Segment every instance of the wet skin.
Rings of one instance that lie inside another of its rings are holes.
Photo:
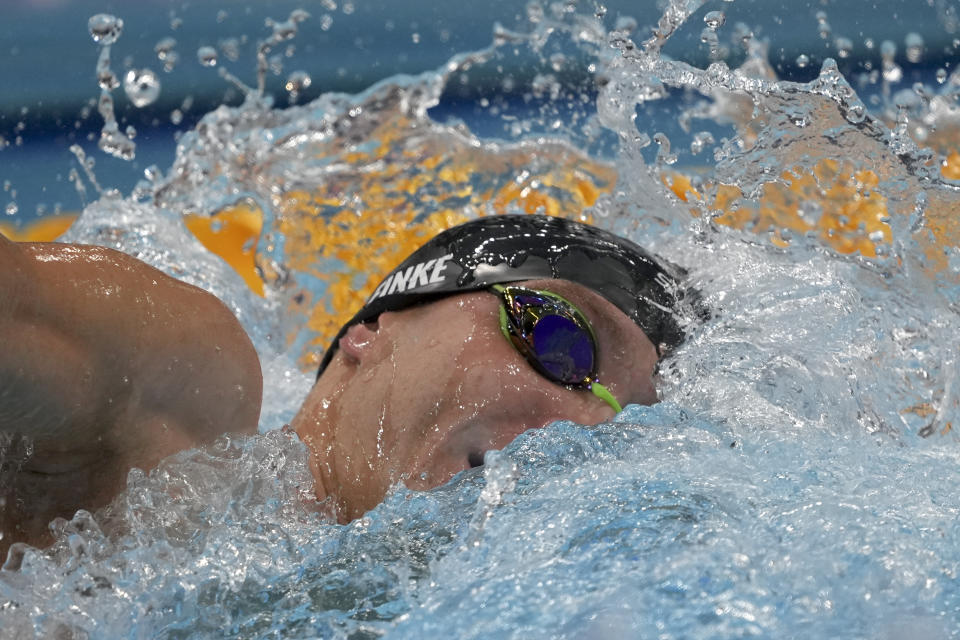
[[[71,518],[77,509],[96,510],[124,489],[127,471],[134,466],[147,470],[172,453],[211,442],[222,432],[255,434],[261,402],[261,371],[253,345],[229,310],[212,295],[171,278],[129,256],[104,248],[54,243],[16,244],[0,239],[0,437],[26,436],[35,448],[22,464],[0,464],[0,560],[13,541],[42,545],[52,541],[46,524],[56,517]],[[292,424],[309,449],[318,498],[334,501],[340,521],[349,521],[375,506],[397,481],[417,490],[439,486],[459,471],[480,463],[485,450],[502,448],[521,433],[562,418],[593,425],[614,415],[608,404],[587,391],[569,389],[542,378],[502,335],[498,323],[499,298],[482,290],[379,316],[378,322],[353,327],[341,342],[337,355],[313,389]],[[598,337],[599,378],[622,404],[656,402],[652,377],[657,359],[654,347],[638,327],[610,303],[587,289],[566,281],[530,281],[527,286],[554,291],[577,305],[589,317]]]
[[[0,446],[23,435],[32,443],[32,454],[20,461],[0,458],[0,562],[11,542],[24,541],[40,546],[51,541],[47,525],[54,517],[71,518],[78,508],[92,510],[108,503],[125,486],[127,471],[133,466],[151,470],[161,459],[181,450],[211,442],[226,431],[255,433],[261,401],[261,371],[255,349],[232,313],[214,296],[174,279],[123,253],[99,247],[53,243],[11,243],[0,235]]]
[[[291,424],[309,449],[318,498],[333,497],[341,522],[356,518],[380,502],[391,485],[400,482],[413,489],[427,489],[442,484],[458,472],[481,462],[484,451],[503,448],[519,434],[564,418],[592,425],[613,417],[611,406],[588,391],[566,388],[543,378],[503,336],[498,323],[499,298],[492,293],[481,291],[445,298],[426,305],[380,315],[377,322],[354,326],[341,340],[336,355]],[[651,341],[624,313],[590,290],[565,280],[525,281],[524,286],[552,291],[572,301],[587,315],[598,337],[598,377],[621,403],[653,404],[657,399],[652,377],[658,357]]]

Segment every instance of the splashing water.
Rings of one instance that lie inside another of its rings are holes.
[[[126,491],[107,510],[53,523],[59,539],[50,550],[15,549],[0,576],[0,626],[9,637],[588,637],[733,638],[747,637],[960,638],[958,451],[957,324],[956,178],[956,89],[952,79],[921,102],[897,105],[895,53],[881,46],[881,104],[872,112],[831,60],[806,84],[776,79],[761,43],[745,36],[745,64],[731,70],[709,40],[711,62],[702,69],[660,55],[675,32],[695,26],[704,1],[674,1],[650,39],[636,45],[625,21],[608,33],[601,16],[529,6],[530,32],[498,31],[491,49],[457,56],[436,73],[389,79],[356,96],[328,94],[309,104],[278,110],[253,97],[241,108],[220,107],[180,140],[175,165],[147,181],[128,200],[109,193],[88,207],[65,239],[115,246],[223,298],[251,334],[264,363],[266,388],[260,436],[175,455],[148,475],[132,470]],[[663,402],[653,407],[629,407],[611,423],[590,428],[564,421],[530,433],[435,491],[414,492],[397,485],[379,507],[347,526],[331,524],[324,504],[314,504],[305,450],[281,425],[291,417],[310,385],[309,369],[331,335],[388,266],[433,231],[473,215],[536,211],[589,218],[686,267],[712,312],[660,371]],[[482,140],[460,123],[438,123],[428,113],[450,83],[521,48],[534,53],[545,69],[529,90],[546,98],[509,140]],[[574,59],[553,49],[559,40],[588,59],[600,81],[595,113],[559,118],[563,89],[541,77]],[[674,113],[691,134],[690,154],[712,166],[688,175],[675,157],[686,146],[637,114],[679,93],[697,95]],[[198,230],[249,219],[261,224],[231,267],[205,250]],[[270,24],[273,34],[259,50],[258,98],[268,51],[293,36],[305,14]],[[617,139],[614,160],[584,152],[607,133]],[[704,14],[710,33],[724,29],[723,13]],[[730,136],[716,135],[715,122],[731,128]]]

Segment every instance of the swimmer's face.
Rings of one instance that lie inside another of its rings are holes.
[[[542,377],[502,335],[499,325],[499,298],[490,292],[480,291],[444,298],[429,304],[382,314],[376,323],[353,326],[339,343],[339,348],[292,424],[311,452],[311,468],[320,486],[317,490],[335,498],[342,521],[356,518],[380,502],[391,485],[401,481],[410,488],[425,489],[441,485],[458,472],[481,463],[484,451],[503,448],[522,432],[564,419],[592,425],[611,418],[614,412],[606,402],[587,391],[566,388]],[[602,297],[575,283],[557,280],[535,280],[522,285],[554,292],[573,302],[589,318],[597,337],[598,378],[621,404],[653,404],[657,398],[652,378],[658,357],[651,341],[626,315]]]

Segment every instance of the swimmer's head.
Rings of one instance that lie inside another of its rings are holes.
[[[681,318],[699,305],[699,297],[682,284],[684,273],[680,268],[656,258],[633,242],[592,226],[562,218],[539,215],[505,215],[479,218],[440,233],[424,245],[386,276],[359,312],[342,328],[323,358],[317,375],[321,375],[335,353],[340,339],[352,325],[373,320],[385,311],[395,311],[450,295],[486,289],[493,285],[540,279],[566,280],[584,286],[612,303],[639,326],[661,354],[679,345],[684,337]]]
[[[485,451],[506,447],[517,435],[563,419],[591,425],[610,420],[623,405],[656,403],[655,371],[664,349],[676,346],[683,338],[682,309],[695,298],[680,285],[682,272],[625,240],[584,224],[542,216],[500,216],[476,220],[439,234],[387,276],[364,307],[342,331],[324,358],[319,378],[291,425],[310,450],[310,463],[320,496],[333,497],[340,520],[349,521],[376,505],[396,482],[420,490],[438,486],[460,471],[482,464]]]

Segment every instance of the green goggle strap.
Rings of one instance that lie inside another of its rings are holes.
[[[622,411],[622,407],[608,389],[597,381],[589,381],[589,390],[596,396],[604,401],[618,414]],[[509,343],[514,344],[509,329],[509,321],[506,309],[505,304],[501,303],[499,311],[500,328],[502,333]],[[504,288],[495,284],[492,288],[502,294]]]
[[[622,407],[607,388],[598,382],[592,381],[589,388],[594,395],[607,402],[616,413],[622,412]]]

